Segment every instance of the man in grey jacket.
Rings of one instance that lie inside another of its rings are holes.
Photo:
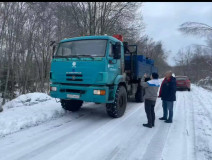
[[[157,93],[160,86],[160,81],[159,83],[158,77],[159,77],[157,73],[152,73],[151,78],[152,79],[144,83],[144,80],[141,81],[141,86],[145,89],[145,93],[144,97],[145,101],[145,111],[147,116],[148,122],[147,124],[143,124],[144,127],[146,127],[150,128],[154,127],[155,118],[155,114],[154,109],[157,97]],[[145,73],[144,78],[146,78],[146,74]]]

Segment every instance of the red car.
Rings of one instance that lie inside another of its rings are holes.
[[[174,77],[176,78],[176,85],[177,89],[185,89],[189,91],[190,91],[191,87],[190,89],[190,81],[188,77],[186,76],[178,76]]]

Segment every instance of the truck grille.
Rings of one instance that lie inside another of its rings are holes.
[[[77,93],[84,94],[86,92],[84,90],[80,90],[68,89],[60,89],[60,92],[66,92],[73,93]]]
[[[69,81],[83,81],[82,76],[83,78],[82,74],[66,74],[66,80]]]

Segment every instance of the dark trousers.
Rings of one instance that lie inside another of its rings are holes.
[[[169,113],[169,115],[168,120],[171,121],[172,121],[173,115],[173,106],[174,102],[172,101],[164,101],[163,99],[162,103],[163,109],[163,116],[166,120]]]
[[[155,105],[155,101],[149,100],[146,99],[145,102],[145,110],[147,117],[149,126],[150,125],[154,125],[155,119],[155,114],[154,109]]]

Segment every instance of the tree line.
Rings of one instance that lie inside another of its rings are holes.
[[[140,54],[143,54],[151,58],[155,59],[155,63],[159,67],[159,71],[163,71],[168,65],[166,62],[166,52],[161,42],[157,42],[146,35],[143,35],[145,27],[145,25],[142,20],[142,13],[138,10],[142,9],[142,3],[138,2],[0,2],[0,85],[0,93],[2,93],[3,103],[4,105],[6,99],[12,99],[18,94],[24,94],[30,92],[48,92],[49,88],[49,73],[52,55],[51,41],[55,41],[58,42],[63,39],[66,38],[90,35],[104,35],[123,34],[124,40],[129,42],[129,44],[137,44],[139,49]]]
[[[173,70],[174,70],[177,75],[186,75],[190,78],[192,82],[197,82],[201,79],[203,79],[207,77],[212,77],[212,27],[206,24],[197,22],[186,22],[182,24],[181,24],[179,28],[179,31],[186,35],[193,35],[198,37],[202,37],[206,38],[206,44],[204,45],[197,44],[186,47],[187,48],[180,49],[175,58],[176,62],[176,65]]]

